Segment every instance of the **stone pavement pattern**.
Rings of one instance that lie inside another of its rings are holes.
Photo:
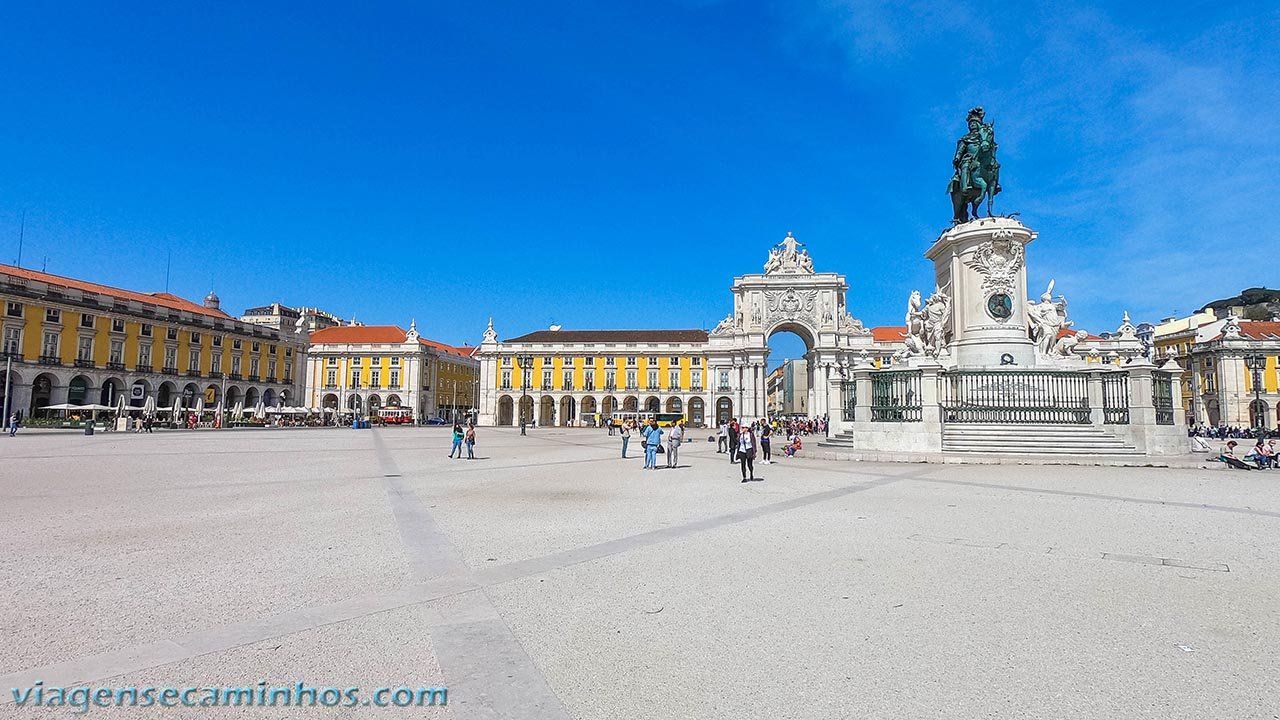
[[[641,458],[618,459],[618,440],[598,431],[480,429],[477,462],[448,460],[448,428],[380,430],[282,430],[113,435],[28,434],[0,441],[0,604],[1,717],[66,717],[67,711],[16,709],[7,689],[43,680],[46,685],[247,685],[304,681],[310,686],[448,686],[447,708],[265,711],[257,708],[93,710],[128,717],[238,717],[632,718],[1275,718],[1280,710],[1280,573],[1280,474],[1125,468],[876,464],[794,459],[757,467],[763,482],[740,484],[737,469],[705,442],[685,445],[680,470],[643,471]]]

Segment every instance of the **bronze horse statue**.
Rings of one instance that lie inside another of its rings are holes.
[[[960,224],[979,217],[979,209],[985,199],[988,217],[992,216],[992,203],[994,196],[1000,192],[999,173],[1000,166],[996,156],[997,145],[995,140],[993,124],[984,123],[985,114],[983,108],[977,107],[970,110],[967,119],[969,132],[957,141],[957,147],[953,161],[954,173],[947,189],[952,198],[954,215],[952,224]]]

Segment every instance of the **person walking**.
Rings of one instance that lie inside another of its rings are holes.
[[[737,462],[738,446],[741,429],[736,419],[731,420],[727,428],[728,440],[728,445],[731,463]]]
[[[645,431],[645,469],[657,470],[656,459],[656,455],[660,445],[663,434],[663,431],[658,427],[656,419],[651,419]]]
[[[678,420],[672,427],[668,434],[667,445],[666,464],[668,468],[677,468],[679,448],[683,440],[685,432],[683,420]]]
[[[717,435],[718,440],[717,453],[721,453],[728,452],[728,428],[729,426],[727,422],[721,422],[719,425]]]
[[[474,454],[474,449],[476,437],[475,424],[470,422],[465,432],[464,441],[467,452],[467,459],[471,460],[475,459]]]
[[[768,422],[761,422],[761,427],[759,439],[759,443],[761,450],[763,464],[771,464],[771,454],[770,439],[773,431]]]
[[[609,437],[610,436],[614,436],[615,432],[615,427],[613,423],[611,418],[605,420]]]
[[[745,426],[740,429],[738,437],[738,443],[737,456],[740,462],[742,477],[742,483],[755,480],[753,463],[756,453],[756,436],[750,426]]]
[[[9,436],[12,437],[16,436],[18,425],[18,417],[16,413],[12,413],[8,420],[8,424]]]
[[[457,454],[455,459],[461,459],[462,455],[462,444],[464,437],[464,433],[460,425],[455,422],[452,433],[452,446],[449,455],[450,458],[455,458],[455,451]]]
[[[627,450],[631,432],[630,421],[625,421],[620,425],[619,430],[622,440],[622,458],[627,459]]]

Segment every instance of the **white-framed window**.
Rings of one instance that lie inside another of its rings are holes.
[[[215,353],[211,355],[211,373],[221,373],[221,365],[222,355],[219,353]]]
[[[166,330],[166,339],[171,340],[178,340],[178,331],[176,327],[167,327]]]
[[[149,367],[151,364],[151,357],[152,347],[150,343],[140,343],[138,353],[138,364],[145,367]]]
[[[501,384],[502,389],[512,389],[512,374],[510,369],[502,369]]]
[[[691,384],[693,389],[701,389],[702,383],[702,371],[699,369],[693,369],[691,372]]]
[[[696,356],[691,359],[691,364],[695,366],[702,366],[702,361],[701,357]]]
[[[325,384],[329,387],[336,386],[336,369],[328,369],[326,375],[326,379]]]
[[[681,359],[677,356],[669,356],[669,365],[678,365]]]
[[[123,362],[123,352],[124,344],[122,340],[114,339],[110,341],[109,352],[109,363],[120,364]]]
[[[549,389],[552,384],[552,369],[545,369],[543,372],[543,379],[542,383],[543,387]]]
[[[634,389],[638,387],[637,378],[637,371],[634,369],[628,369],[626,372],[626,385],[627,389]]]
[[[95,325],[95,318],[92,314],[84,313],[80,317],[79,326],[83,328],[92,329]]]
[[[373,368],[370,372],[370,388],[379,388],[381,380],[380,368]]]
[[[584,375],[584,389],[590,391],[595,391],[594,370],[590,369],[586,369]]]
[[[273,357],[268,359],[268,376],[272,378],[276,377],[277,366],[277,362]]]
[[[202,336],[200,332],[191,331],[190,334],[190,343],[194,345],[199,345],[202,341]]]
[[[658,358],[656,356],[652,356],[648,358],[648,365],[652,367],[656,367],[659,362]]]
[[[242,360],[240,356],[233,354],[232,358],[231,373],[237,375],[241,373]]]
[[[77,351],[77,359],[84,361],[92,361],[93,357],[93,351],[94,341],[92,336],[80,336]]]
[[[357,368],[352,368],[350,375],[349,387],[356,388],[360,387],[360,377],[361,371]]]
[[[164,356],[164,367],[168,369],[176,369],[177,348],[173,346],[166,346]]]
[[[121,332],[125,332],[125,320],[120,318],[113,318],[111,322],[111,331],[119,333]]]
[[[647,374],[647,387],[651,389],[658,387],[658,370],[654,369],[650,369]]]
[[[4,353],[16,355],[20,353],[22,332],[22,328],[18,326],[5,327],[3,350]]]
[[[605,386],[611,388],[616,387],[616,370],[605,370]]]
[[[668,388],[673,389],[678,389],[680,385],[680,370],[671,370],[669,373],[669,377]]]
[[[56,308],[46,308],[45,315],[45,323],[61,323],[61,311]]]
[[[259,376],[260,372],[260,359],[257,357],[250,357],[250,375],[255,377]]]
[[[399,388],[400,384],[400,370],[393,367],[389,373],[389,388]],[[392,358],[394,366],[394,361],[398,360],[398,358]]]
[[[562,390],[573,390],[573,370],[564,370],[562,378]]]
[[[637,358],[634,356],[628,356],[626,362],[627,366],[633,367],[637,365]]]
[[[23,317],[23,307],[21,303],[11,301],[6,303],[6,314],[8,317],[21,318]]]
[[[42,352],[42,356],[49,357],[59,357],[60,333],[45,331],[43,339]]]
[[[605,367],[611,367],[615,366],[615,358],[610,356],[605,358]]]
[[[332,367],[336,367],[338,364],[338,359],[335,357],[328,357],[326,362],[327,366]]]
[[[401,363],[401,357],[391,357],[390,360],[390,367],[399,367]]]
[[[140,324],[140,335],[144,337],[151,337],[153,333],[153,328],[151,324],[145,323]]]
[[[189,356],[188,371],[193,372],[198,372],[200,368],[200,360],[201,354],[199,349],[193,348],[189,352]]]
[[[222,347],[223,337],[219,335],[211,335],[211,341],[212,347],[219,348],[217,347]]]

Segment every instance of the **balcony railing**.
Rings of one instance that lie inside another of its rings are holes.
[[[243,380],[241,373],[237,372],[233,372],[228,374],[228,379],[235,381]]]
[[[109,361],[106,366],[109,370],[125,371],[125,367],[124,363],[117,361]]]
[[[188,369],[186,372],[186,376],[191,377],[200,377],[201,373],[199,369]]]
[[[95,364],[93,360],[84,358],[77,358],[74,362],[75,367],[86,368],[95,368]]]
[[[268,376],[265,381],[265,382],[270,383],[276,383],[276,377],[272,375],[273,376]]]
[[[213,379],[220,379],[223,377],[223,373],[219,371],[211,371],[207,376]]]
[[[553,390],[553,387],[551,383],[543,383],[541,387],[541,390],[545,391],[549,391]]]
[[[148,373],[152,372],[152,366],[149,364],[140,364],[135,365],[135,372],[141,372]]]
[[[61,363],[60,358],[55,355],[41,355],[38,359],[39,364],[50,365],[60,365]]]
[[[252,382],[256,382],[260,380],[259,376],[255,374],[251,374],[248,376],[248,380]]]
[[[330,389],[338,389],[338,385],[331,383],[328,383],[324,384],[323,388],[327,390]]]
[[[179,372],[176,367],[165,367],[161,369],[161,373],[167,375],[178,376]]]

